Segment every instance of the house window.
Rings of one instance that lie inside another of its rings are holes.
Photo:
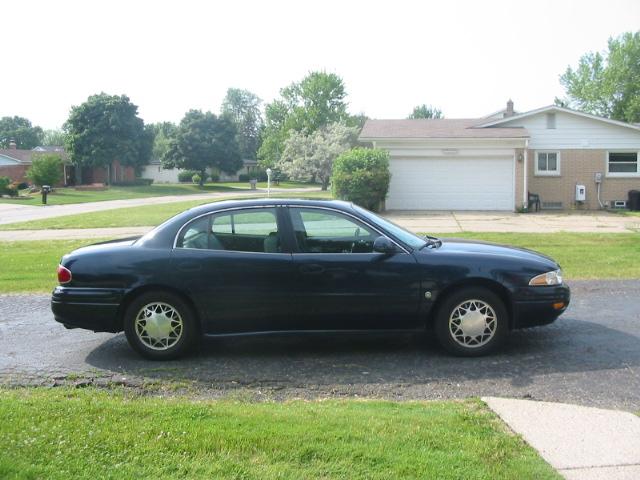
[[[535,174],[543,176],[545,175],[550,176],[560,176],[560,153],[556,151],[552,152],[537,152],[537,156],[535,166]]]
[[[607,174],[610,176],[635,176],[640,175],[638,156],[638,152],[608,152],[607,165]]]
[[[556,127],[556,114],[554,113],[547,113],[546,116],[546,128],[549,129],[555,129]]]

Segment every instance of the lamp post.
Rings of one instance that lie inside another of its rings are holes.
[[[271,168],[267,168],[266,172],[267,176],[267,194],[269,198],[270,196],[270,190],[271,180],[272,170]]]

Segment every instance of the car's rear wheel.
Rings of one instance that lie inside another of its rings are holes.
[[[450,294],[442,303],[436,314],[435,321],[435,332],[440,344],[449,352],[459,356],[479,356],[488,354],[498,348],[506,339],[508,332],[508,312],[500,297],[488,289],[480,287],[470,287]]]
[[[132,348],[146,358],[153,360],[168,360],[177,358],[186,354],[191,350],[198,336],[197,324],[191,308],[178,296],[169,292],[156,291],[144,293],[133,300],[126,310],[124,318],[124,329],[127,340]]]

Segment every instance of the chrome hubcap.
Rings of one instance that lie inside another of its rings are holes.
[[[146,305],[137,313],[135,324],[135,330],[138,337],[146,347],[156,350],[166,350],[175,345],[181,337],[183,329],[183,321],[180,315],[176,309],[168,304],[160,302],[155,302]]]
[[[477,299],[473,299],[464,301],[454,308],[449,320],[449,328],[452,338],[459,344],[468,348],[475,348],[480,347],[488,343],[493,337],[495,333],[497,325],[497,317],[492,307],[485,302]]]

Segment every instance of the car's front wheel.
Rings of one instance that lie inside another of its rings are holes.
[[[152,360],[171,360],[184,355],[190,351],[198,337],[197,323],[190,307],[178,296],[169,292],[156,291],[144,293],[132,301],[126,310],[124,318],[124,332],[131,347],[143,356]]]
[[[449,352],[461,356],[480,356],[492,352],[504,342],[508,333],[508,313],[503,301],[494,293],[488,289],[480,287],[470,287],[453,293],[445,299],[436,313],[435,324],[435,332],[440,344]]]

